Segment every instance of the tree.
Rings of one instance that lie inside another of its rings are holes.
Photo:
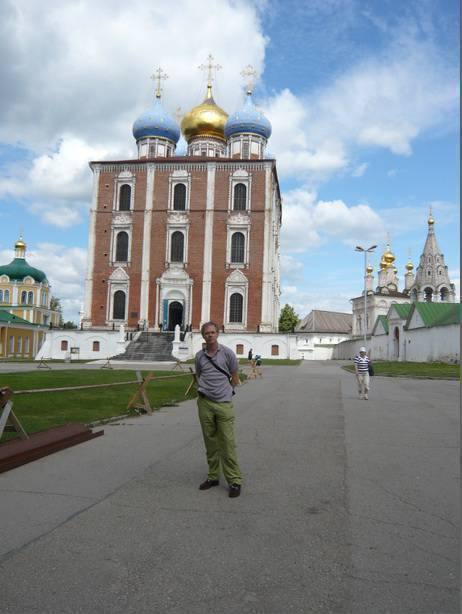
[[[51,295],[50,300],[50,308],[51,310],[59,312],[59,327],[63,327],[64,326],[64,322],[62,316],[62,307],[60,298]]]
[[[290,304],[285,304],[281,311],[279,321],[279,332],[293,332],[295,327],[299,321],[299,317],[295,312],[294,308],[289,305]]]
[[[67,322],[63,322],[62,327],[65,329],[77,329],[77,325],[72,321],[65,321]]]

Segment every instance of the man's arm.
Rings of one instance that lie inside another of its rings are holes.
[[[234,353],[230,353],[228,357],[228,367],[231,374],[230,382],[233,387],[240,385],[239,373],[238,372],[239,366],[237,358]]]
[[[231,374],[231,384],[233,387],[241,385],[240,384],[239,374],[238,371],[236,371]]]

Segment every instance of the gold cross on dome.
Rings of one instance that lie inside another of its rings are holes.
[[[247,90],[249,93],[252,92],[254,86],[257,79],[257,73],[252,65],[248,64],[241,72],[241,76],[245,79],[246,83]]]
[[[157,81],[156,92],[155,90],[156,96],[156,97],[160,99],[162,90],[161,83],[162,80],[166,80],[168,77],[167,73],[166,73],[159,67],[158,69],[154,71],[150,78],[154,81]]]
[[[222,67],[218,63],[214,64],[213,62],[214,58],[210,53],[207,58],[208,61],[207,64],[202,64],[198,67],[200,70],[207,71],[207,76],[208,84],[210,87],[214,78],[213,71],[217,71],[221,69]]]

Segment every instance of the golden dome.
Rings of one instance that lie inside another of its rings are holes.
[[[387,243],[387,249],[384,253],[382,257],[382,262],[383,260],[386,264],[388,266],[392,265],[395,260],[395,255],[391,252],[390,247]]]
[[[26,245],[24,241],[22,236],[20,236],[16,242],[14,247],[16,248],[14,249],[25,249],[26,247]]]
[[[383,256],[380,262],[380,269],[383,270],[387,268],[387,263],[388,262],[384,261]]]
[[[224,127],[229,115],[219,107],[215,102],[213,98],[211,84],[207,85],[207,94],[203,102],[199,105],[195,107],[184,116],[181,123],[181,129],[187,142],[194,138],[201,137],[211,137],[226,141],[224,134]]]
[[[407,270],[408,271],[412,271],[414,269],[414,265],[409,261],[405,266],[405,267]]]
[[[367,274],[371,274],[373,271],[373,266],[369,264],[366,268],[366,270]]]
[[[431,226],[435,223],[435,221],[431,214],[430,215],[428,219],[428,225]]]

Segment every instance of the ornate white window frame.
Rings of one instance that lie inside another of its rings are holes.
[[[228,218],[227,227],[227,236],[226,259],[226,268],[248,268],[250,255],[250,228],[251,224],[249,216],[245,212],[241,211],[235,213]],[[243,263],[235,263],[231,262],[231,255],[232,235],[236,232],[241,232],[244,236],[245,240],[244,261]]]
[[[113,211],[119,211],[120,197],[120,192],[121,186],[125,184],[130,185],[131,189],[130,200],[130,211],[134,210],[135,187],[136,181],[136,175],[127,170],[125,170],[120,172],[114,180],[114,186]],[[121,213],[126,213],[129,211],[121,211]]]
[[[223,321],[225,326],[225,330],[232,330],[241,331],[247,329],[248,294],[248,279],[241,270],[237,269],[232,272],[227,278],[225,284],[225,295]],[[230,302],[231,296],[235,293],[241,294],[243,298],[243,304],[242,323],[229,322],[230,308]]]
[[[111,226],[111,234],[112,232],[110,247],[109,261],[112,266],[128,266],[131,262],[132,238],[132,218],[129,212],[120,212],[118,215],[114,216]],[[128,242],[127,261],[115,261],[116,253],[117,234],[122,231],[127,232],[128,236]]]
[[[188,216],[182,211],[176,211],[168,213],[167,228],[167,235],[165,259],[166,266],[173,267],[179,267],[183,268],[187,266],[188,262],[188,247],[189,225]],[[171,262],[171,239],[174,232],[181,231],[184,235],[184,239],[183,262]]]
[[[121,267],[117,267],[110,276],[108,282],[108,301],[107,299],[108,310],[106,316],[107,323],[118,323],[127,322],[128,318],[129,295],[130,283],[129,277],[125,270]],[[121,290],[125,292],[125,315],[124,319],[115,319],[112,317],[113,311],[115,291]]]
[[[250,211],[251,207],[251,193],[252,175],[244,169],[237,169],[229,178],[229,186],[228,205],[228,209],[229,213],[242,213],[243,210],[236,211],[233,209],[234,201],[234,189],[237,184],[241,183],[246,186],[246,204],[245,211]]]
[[[168,207],[169,211],[174,211],[176,213],[184,213],[189,212],[190,208],[191,180],[191,173],[185,170],[179,169],[181,170],[176,170],[170,175],[169,180],[169,184]],[[174,209],[174,189],[177,184],[184,184],[186,188],[185,211],[175,211]]]

